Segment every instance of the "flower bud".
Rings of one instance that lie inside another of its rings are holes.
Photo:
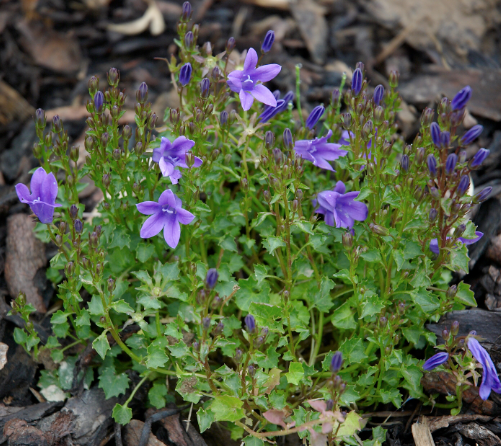
[[[261,51],[264,53],[268,53],[271,49],[275,39],[275,35],[274,31],[270,30],[269,30],[266,35],[264,39],[261,47]]]
[[[340,92],[338,88],[335,88],[332,92],[332,98],[331,96],[333,106],[336,107],[339,102],[340,96]]]
[[[256,330],[256,324],[254,316],[253,316],[250,314],[249,314],[245,317],[244,321],[246,326],[246,330],[251,334],[253,334]]]
[[[375,105],[379,105],[383,98],[384,94],[384,88],[381,84],[376,87],[374,92],[373,99]]]
[[[275,160],[275,163],[278,165],[280,165],[281,162],[283,157],[282,158],[282,153],[280,149],[276,148],[274,148],[272,152]]]
[[[204,331],[206,331],[210,328],[211,322],[211,318],[209,317],[204,317],[202,320],[202,326]]]
[[[211,268],[207,271],[206,278],[206,284],[209,289],[213,289],[215,286],[217,282],[219,274],[215,268]]]
[[[45,113],[43,109],[40,108],[36,110],[35,115],[35,119],[36,127],[40,129],[45,129],[46,125],[46,118]]]
[[[451,326],[451,330],[450,330],[452,335],[455,336],[458,334],[459,330],[459,322],[457,321],[453,321]]]
[[[220,123],[221,127],[225,127],[227,125],[228,119],[228,115],[227,111],[222,111],[220,114]]]
[[[243,355],[243,353],[241,349],[237,348],[234,355],[234,359],[237,364],[241,362]]]
[[[336,352],[335,352],[331,359],[330,367],[330,371],[333,373],[337,373],[341,368],[343,363],[342,353],[338,351]]]
[[[99,87],[99,79],[95,76],[93,76],[89,79],[88,84],[89,93],[93,96],[95,95]]]
[[[72,277],[74,272],[75,266],[73,261],[71,261],[67,263],[65,267],[65,273],[67,277]]]
[[[56,134],[62,132],[63,128],[62,122],[58,114],[53,117],[52,124],[52,131]]]
[[[107,281],[107,288],[110,293],[114,291],[116,284],[116,280],[111,277],[109,277]]]
[[[83,230],[83,224],[81,220],[77,219],[75,219],[74,222],[74,229],[77,234],[81,233]]]
[[[468,130],[463,136],[460,140],[460,144],[463,145],[467,145],[471,143],[477,138],[479,137],[483,130],[483,126],[481,125],[475,125],[475,126]]]
[[[200,289],[197,295],[197,302],[201,305],[205,302],[207,295],[206,291],[204,289]]]
[[[236,46],[236,42],[234,37],[230,37],[227,42],[226,45],[226,52],[228,56],[232,51],[233,51]]]
[[[270,190],[265,189],[263,193],[263,196],[267,203],[270,203],[271,199],[271,195],[269,191]]]
[[[107,74],[107,77],[109,85],[116,88],[119,82],[120,76],[119,70],[118,70],[115,68],[111,68]]]
[[[382,123],[384,119],[384,111],[383,107],[379,106],[377,106],[374,111],[374,121],[376,126],[380,126]]]
[[[463,196],[469,188],[470,184],[470,179],[468,175],[463,175],[460,180],[457,189],[457,193],[459,197]]]
[[[102,273],[103,267],[101,263],[97,263],[96,266],[96,273],[99,277]]]
[[[430,222],[434,222],[436,219],[438,215],[438,213],[437,209],[433,208],[431,208],[429,214],[429,220]]]
[[[352,232],[346,231],[342,236],[342,242],[343,246],[347,249],[350,249],[353,245],[353,237],[351,233]]]
[[[136,92],[136,100],[139,104],[143,104],[147,101],[148,95],[148,88],[147,84],[144,82],[140,84],[139,88]]]
[[[261,347],[264,343],[265,339],[263,336],[258,336],[254,341],[254,347],[257,348]]]
[[[267,149],[271,149],[272,145],[273,146],[275,138],[274,135],[275,134],[271,131],[267,131],[265,134],[265,145]]]
[[[179,82],[180,82],[182,86],[186,86],[190,81],[192,73],[192,67],[190,63],[185,63],[181,68],[179,74]]]
[[[489,155],[491,151],[484,149],[486,148],[481,148],[473,157],[469,163],[469,165],[470,169],[474,170],[480,167],[481,165]]]
[[[104,100],[104,96],[102,92],[100,91],[99,91],[95,94],[94,99],[94,107],[96,112],[98,113],[102,113],[103,109]]]
[[[433,154],[429,154],[431,155],[428,155],[427,160],[428,169],[433,178],[435,175],[436,177],[437,169],[437,162]]]
[[[312,130],[315,126],[324,113],[325,112],[325,108],[324,107],[320,105],[315,107],[310,114],[307,119],[305,125],[308,129]]]
[[[378,235],[385,236],[387,236],[389,233],[388,229],[383,227],[382,226],[371,223],[370,225],[369,223],[369,229],[370,227],[371,231]]]
[[[193,33],[192,31],[188,31],[185,35],[184,40],[185,47],[188,49],[191,49],[193,45],[193,40],[194,38]]]
[[[111,178],[109,174],[104,174],[102,178],[102,181],[103,185],[107,190],[111,183]]]
[[[362,69],[358,68],[353,72],[352,80],[352,84],[351,89],[355,97],[357,97],[362,89],[363,77]]]
[[[70,149],[70,159],[74,162],[76,163],[78,161],[79,157],[79,147],[77,146],[72,146]]]
[[[363,139],[366,140],[370,137],[373,131],[373,122],[370,120],[368,120],[364,125],[362,128],[361,134]]]
[[[182,8],[182,14],[181,19],[183,22],[187,22],[191,17],[192,13],[192,8],[190,2],[187,1],[183,3]]]
[[[447,175],[451,175],[454,171],[456,166],[457,160],[457,155],[453,153],[451,153],[447,158],[445,166],[445,170]]]
[[[352,118],[351,114],[349,113],[344,113],[343,115],[342,113],[343,121],[343,125],[344,129],[348,130],[351,128]]]
[[[392,88],[396,88],[398,86],[399,76],[399,72],[395,70],[394,70],[390,72],[389,81],[389,83]]]
[[[478,193],[474,196],[474,201],[475,203],[479,203],[485,201],[488,197],[492,191],[492,186],[491,188],[490,186],[483,189]]]
[[[248,366],[248,374],[252,379],[255,375],[256,371],[256,367],[252,364]]]
[[[201,82],[200,83],[200,88],[201,96],[202,98],[206,98],[209,96],[210,82],[208,78],[203,78]]]
[[[450,133],[446,131],[442,131],[440,135],[440,146],[444,149],[445,149],[449,148],[450,142]]]
[[[452,110],[459,110],[464,108],[471,97],[472,91],[470,86],[466,86],[456,94],[451,103]]]
[[[402,155],[400,162],[401,169],[405,172],[407,172],[409,168],[409,157],[407,154],[403,154],[405,155]]]
[[[291,130],[288,128],[286,128],[283,133],[283,142],[285,150],[289,150],[292,148],[293,144],[293,140]]]
[[[430,194],[433,198],[438,199],[440,198],[440,191],[434,186],[429,189],[430,193]]]
[[[221,335],[224,329],[224,325],[222,321],[219,321],[217,325],[216,325],[212,331],[212,335],[215,336],[213,337]]]
[[[89,243],[90,247],[95,248],[99,245],[98,244],[99,241],[97,233],[95,231],[89,234]]]

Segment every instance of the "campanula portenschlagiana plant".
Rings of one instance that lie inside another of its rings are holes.
[[[62,368],[42,371],[40,389],[55,386],[64,392],[98,384],[109,398],[127,393],[130,397],[112,411],[116,421],[125,425],[133,416],[129,404],[140,385],[148,388],[147,406],[162,408],[169,402],[192,402],[201,432],[223,420],[233,437],[254,446],[294,432],[314,445],[357,444],[354,436],[363,426],[361,412],[389,404],[400,408],[404,401],[419,399],[431,405],[421,386],[423,349],[431,350],[437,339],[424,326],[449,311],[476,305],[472,292],[464,282],[450,287],[451,271],[468,271],[467,245],[482,237],[466,216],[472,205],[488,198],[488,187],[472,197],[469,172],[480,167],[489,154],[484,148],[467,160],[464,144],[478,137],[479,129],[462,130],[463,113],[472,92],[463,89],[453,101],[443,98],[436,111],[424,109],[419,133],[410,145],[397,133],[396,114],[399,110],[398,73],[391,72],[388,89],[378,85],[372,94],[361,63],[357,64],[350,88],[334,89],[331,102],[306,110],[301,106],[299,66],[296,93],[272,92],[264,85],[280,75],[281,67],[268,61],[273,35],[262,36],[261,57],[250,47],[244,57],[235,53],[236,39],[229,38],[224,52],[213,57],[211,44],[198,42],[198,28],[191,25],[192,8],[187,2],[177,26],[179,53],[167,61],[180,98],[179,107],[165,110],[164,127],[157,129],[145,82],[136,91],[135,124],[121,126],[126,94],[119,88],[120,72],[111,68],[106,89],[94,75],[89,81],[88,126],[84,147],[70,147],[63,122],[56,116],[48,130],[43,109],[35,113],[38,141],[33,150],[42,167],[34,172],[31,188],[16,186],[21,201],[28,204],[38,220],[36,235],[58,246],[47,275],[58,288],[60,309],[51,315],[52,335],[44,345],[30,321],[32,309],[20,295],[12,307],[27,322],[24,330],[16,329],[15,339],[36,357],[45,349]],[[426,363],[425,369],[450,367],[457,373],[459,390],[483,380],[482,395],[499,390],[496,371],[471,336],[460,368],[453,359],[463,344],[447,344],[447,352]],[[104,197],[89,218],[78,198],[90,178]],[[97,353],[87,370],[75,368],[77,357],[69,347],[91,345]],[[384,441],[384,430],[373,429],[374,444]],[[129,370],[141,375],[133,386]]]

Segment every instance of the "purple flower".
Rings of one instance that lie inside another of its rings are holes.
[[[335,352],[331,359],[330,369],[332,373],[336,373],[341,369],[343,362],[342,353],[338,351],[336,352]]]
[[[362,87],[363,78],[363,75],[361,70],[362,69],[358,68],[353,72],[352,83],[352,87],[351,85],[352,90],[356,97],[360,92]]]
[[[324,107],[320,105],[321,106],[316,106],[312,111],[308,117],[305,124],[308,129],[312,130],[324,113],[325,112],[325,108]]]
[[[270,106],[266,106],[264,111],[259,117],[263,123],[265,123],[278,114],[284,111],[288,108],[288,104],[293,100],[294,96],[293,92],[289,91],[284,97],[283,99],[279,99],[280,97],[280,93],[277,89],[273,94],[277,101],[276,107]]]
[[[448,148],[450,144],[450,132],[446,131],[442,131],[440,135],[440,144],[442,148]]]
[[[314,212],[324,214],[325,218],[325,223],[329,226],[341,227],[351,229],[355,220],[360,221],[364,221],[368,215],[368,208],[364,203],[354,201],[360,192],[351,192],[345,193],[345,186],[343,182],[338,181],[333,191],[324,191],[319,193],[316,202],[319,206]]]
[[[430,131],[433,143],[437,146],[440,146],[440,135],[441,133],[439,125],[437,123],[433,122],[430,127]]]
[[[227,83],[232,91],[239,93],[241,103],[243,110],[250,110],[254,99],[267,105],[277,107],[277,102],[270,90],[257,82],[266,82],[271,80],[277,76],[281,69],[281,66],[277,64],[264,65],[256,69],[258,58],[256,51],[250,47],[245,60],[243,70],[236,70],[229,73]]]
[[[488,186],[475,195],[474,200],[476,203],[485,201],[492,191],[492,187],[490,186]]]
[[[435,176],[437,172],[437,162],[433,154],[429,154],[427,158],[427,163],[429,171],[432,176]]]
[[[466,245],[470,245],[477,242],[483,237],[483,233],[479,231],[475,232],[476,237],[472,239],[467,239],[462,237],[458,237],[458,240],[462,242],[462,243]],[[435,238],[430,241],[430,245],[429,246],[431,251],[436,254],[440,254],[439,253],[438,239]],[[447,236],[447,240],[451,239]]]
[[[256,328],[256,324],[254,316],[250,314],[248,314],[244,319],[245,324],[248,332],[251,333],[255,332]]]
[[[447,175],[451,175],[453,173],[456,166],[457,160],[457,155],[456,155],[453,153],[449,155],[448,156],[446,160],[445,169]]]
[[[460,180],[457,189],[458,195],[462,196],[468,189],[470,185],[470,180],[468,175],[463,175]]]
[[[333,143],[327,143],[327,140],[332,136],[332,132],[330,129],[326,136],[312,140],[304,140],[296,141],[294,148],[295,153],[302,158],[312,162],[315,165],[323,169],[334,171],[331,165],[326,161],[333,161],[340,157],[345,156],[348,152],[344,150],[340,149],[341,145]]]
[[[479,391],[479,395],[483,400],[487,400],[492,390],[500,395],[501,391],[501,384],[495,367],[489,355],[476,339],[468,336],[467,345],[473,356],[483,367],[483,373],[482,382]]]
[[[430,371],[443,364],[447,362],[449,355],[447,352],[439,352],[427,360],[423,365],[423,369],[426,371]]]
[[[95,94],[94,99],[94,106],[96,110],[96,111],[100,112],[104,102],[104,96],[102,92],[100,91],[99,91]]]
[[[456,94],[451,103],[452,109],[455,110],[459,110],[464,108],[469,100],[470,100],[472,91],[470,86],[466,86]]]
[[[141,229],[140,234],[141,238],[149,238],[157,235],[163,228],[164,232],[164,239],[169,246],[174,249],[178,244],[180,236],[180,223],[185,224],[189,224],[195,217],[194,215],[182,208],[182,202],[169,188],[160,195],[158,202],[148,201],[140,203],[136,205],[139,212],[145,215],[151,215],[144,223]]]
[[[208,288],[212,289],[216,285],[218,278],[218,273],[216,268],[211,268],[207,271],[206,278],[206,283],[208,287]]]
[[[460,141],[461,145],[467,145],[474,141],[481,134],[483,130],[483,126],[481,125],[476,125],[473,127],[464,134]]]
[[[42,223],[47,224],[53,222],[54,209],[63,205],[55,203],[58,191],[58,185],[53,173],[47,174],[44,169],[41,167],[35,171],[32,177],[30,186],[31,190],[31,195],[27,186],[21,183],[15,186],[17,194],[21,202],[28,204],[33,212],[39,219]]]
[[[261,49],[263,53],[266,53],[270,51],[275,39],[275,35],[274,31],[270,30],[269,30],[266,35],[262,44]]]
[[[165,137],[161,137],[161,143],[159,148],[155,148],[153,152],[153,161],[158,163],[163,176],[169,177],[173,184],[177,184],[182,175],[180,171],[175,169],[176,165],[183,168],[188,168],[186,161],[186,153],[195,145],[194,141],[190,140],[183,136],[180,136],[171,143],[169,139]],[[195,161],[193,167],[199,167],[202,165],[202,161],[199,157],[194,157]]]
[[[383,98],[384,94],[385,91],[383,86],[382,85],[378,85],[375,89],[373,97],[374,103],[378,106]]]
[[[190,63],[185,63],[181,68],[179,74],[179,81],[181,85],[185,86],[190,82],[192,71],[192,67]]]
[[[481,148],[474,156],[471,161],[470,164],[470,168],[475,169],[473,168],[478,168],[485,160],[489,155],[491,151],[484,149],[486,148]]]
[[[407,154],[403,154],[400,161],[400,165],[403,171],[407,172],[409,168],[409,157]]]

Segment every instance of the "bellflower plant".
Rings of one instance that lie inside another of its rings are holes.
[[[455,325],[440,346],[425,326],[451,311],[477,305],[472,291],[463,281],[450,286],[453,271],[468,272],[468,247],[482,236],[467,216],[472,206],[489,197],[489,187],[470,196],[471,171],[481,168],[489,152],[482,148],[468,161],[466,145],[478,136],[478,128],[463,132],[464,107],[476,91],[467,89],[423,112],[418,136],[407,146],[399,132],[396,118],[400,103],[397,72],[390,72],[388,88],[377,86],[372,95],[361,62],[354,70],[351,88],[345,88],[345,80],[332,92],[330,104],[315,104],[308,119],[300,95],[271,93],[283,81],[280,64],[270,64],[271,35],[264,39],[260,58],[252,47],[238,55],[233,37],[215,57],[210,42],[200,42],[198,28],[191,22],[192,8],[186,1],[176,27],[178,51],[167,62],[180,103],[166,111],[160,129],[148,98],[148,86],[143,82],[135,93],[134,126],[121,124],[127,105],[118,70],[111,68],[105,80],[90,77],[85,157],[79,156],[83,148],[71,147],[62,120],[55,116],[48,126],[43,109],[35,112],[36,143],[33,151],[41,166],[33,175],[31,187],[16,185],[19,197],[37,216],[36,236],[58,248],[46,273],[58,293],[51,305],[49,340],[40,339],[31,321],[35,310],[21,294],[11,305],[25,323],[13,336],[37,361],[50,355],[56,366],[40,373],[39,390],[50,399],[55,385],[65,396],[94,385],[102,388],[107,398],[120,397],[112,413],[116,423],[126,424],[133,418],[132,398],[142,396],[144,404],[161,410],[171,401],[191,403],[201,432],[222,421],[235,439],[257,446],[292,433],[313,444],[359,444],[359,439],[384,442],[384,429],[365,430],[361,414],[420,401],[460,409],[465,388],[479,386],[482,399],[500,388],[495,368],[475,342],[474,334],[458,338]],[[451,373],[457,388],[456,396],[426,395],[421,381],[429,373]],[[89,180],[101,191],[102,200],[90,214],[79,198]],[[95,351],[90,367],[78,359],[78,352]],[[301,68],[297,66],[295,91],[300,94]],[[423,367],[421,358],[433,356]]]

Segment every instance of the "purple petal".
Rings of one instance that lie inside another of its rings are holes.
[[[315,154],[311,156],[314,158],[313,164],[323,169],[333,171],[334,173],[334,170],[332,166],[323,158],[320,156],[314,156],[318,154]]]
[[[332,211],[336,205],[337,198],[339,197],[339,194],[335,192],[331,191],[325,191],[319,193],[317,198],[318,200],[318,204],[322,207],[326,209],[329,209],[332,213]]]
[[[187,139],[185,136],[179,136],[172,144],[172,150],[178,152],[182,152],[186,153],[188,151],[195,145],[195,141]]]
[[[277,102],[271,91],[268,88],[261,84],[256,84],[251,92],[255,99],[267,105],[272,106],[276,108]]]
[[[254,98],[250,93],[243,91],[245,90],[240,90],[239,94],[242,107],[245,111],[249,110],[251,107],[254,100]]]
[[[41,193],[42,185],[47,175],[46,171],[41,167],[40,168],[36,170],[32,177],[30,186],[32,195],[34,199],[42,198],[41,197]]]
[[[248,52],[245,59],[244,66],[244,72],[249,72],[255,69],[256,66],[258,61],[258,56],[256,52],[253,48],[249,48]]]
[[[428,359],[423,365],[423,369],[426,371],[430,371],[448,361],[449,355],[447,352],[439,352]]]
[[[149,238],[157,235],[162,229],[166,223],[165,213],[160,212],[154,214],[147,219],[144,223],[140,231],[140,238]]]
[[[171,142],[168,138],[164,137],[162,137],[161,140],[160,148],[159,149],[163,152],[170,150],[171,146]]]
[[[159,166],[163,176],[171,176],[174,170],[174,165],[172,164],[163,157],[162,157],[159,162]]]
[[[430,240],[430,246],[429,244],[430,251],[436,254],[440,254],[439,253],[438,239],[437,238]]]
[[[341,209],[336,208],[334,212],[334,216],[337,228],[352,228],[354,224],[354,220],[350,215],[346,213]]]
[[[167,205],[173,208],[176,208],[176,195],[169,189],[168,189],[162,193],[159,198],[158,202],[161,206]]]
[[[334,219],[334,214],[331,212],[326,212],[324,215],[324,220],[326,225],[333,227],[334,227],[335,224]]]
[[[28,203],[32,202],[34,198],[30,195],[28,187],[24,184],[20,183],[15,186],[16,192],[20,201],[24,203]]]
[[[345,185],[342,181],[338,181],[336,184],[335,189],[334,187],[334,192],[336,192],[340,194],[344,194],[346,190],[346,186]]]
[[[172,184],[178,184],[178,180],[182,177],[182,173],[178,170],[174,170],[172,174],[169,176],[169,180],[170,178]]]
[[[54,204],[57,196],[58,188],[58,184],[55,178],[52,172],[46,176],[42,184],[40,192],[41,192],[40,197],[41,201],[50,204]]]
[[[475,233],[476,237],[472,239],[466,239],[462,237],[458,237],[458,241],[459,239],[463,244],[468,245],[470,245],[477,242],[482,238],[484,234],[481,232],[480,231],[476,231]]]
[[[277,64],[269,64],[257,68],[252,74],[253,77],[262,82],[266,82],[271,80],[277,76],[280,72],[282,67]]]
[[[54,207],[53,207],[41,202],[33,204],[29,206],[42,223],[47,224],[51,223],[53,220],[54,211]]]
[[[153,149],[153,153],[152,160],[157,163],[158,163],[163,156],[164,151],[161,147]],[[163,137],[162,139],[164,139]]]
[[[198,157],[195,156],[194,161],[193,167],[199,167],[203,164],[203,160]]]
[[[164,238],[169,247],[173,249],[177,247],[180,237],[180,225],[176,218],[174,214],[169,214],[169,217],[165,225],[164,230]]]
[[[159,203],[152,201],[147,201],[140,203],[136,204],[136,206],[139,212],[145,215],[151,215],[156,213],[161,212],[161,206]]]
[[[237,80],[229,79],[228,78],[227,83],[230,88],[230,90],[237,93],[241,91],[239,90],[242,90],[242,85],[241,81]],[[232,74],[231,72],[230,74]]]
[[[191,223],[195,217],[193,214],[186,210],[179,207],[176,210],[177,216],[177,220],[181,223],[186,225]]]
[[[367,218],[368,214],[368,208],[364,203],[355,201],[346,195],[339,197],[337,201],[336,208],[337,212],[342,212],[349,215],[353,219],[359,221],[363,221]]]
[[[317,148],[315,155],[321,156],[323,158],[330,161],[333,161],[348,154],[348,151],[340,149],[341,145],[332,143],[325,143]]]

